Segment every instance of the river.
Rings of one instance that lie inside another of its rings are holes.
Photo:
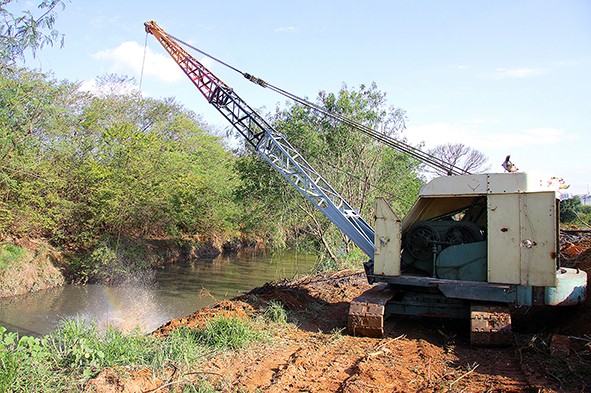
[[[24,335],[42,336],[49,333],[57,327],[62,320],[72,318],[82,318],[95,321],[99,327],[113,326],[125,331],[137,328],[144,332],[150,332],[168,321],[191,313],[202,307],[214,304],[218,300],[228,299],[248,291],[267,282],[309,273],[312,269],[316,260],[316,256],[291,252],[263,255],[244,251],[235,256],[219,256],[214,259],[204,259],[187,264],[169,266],[146,275],[143,279],[134,280],[134,284],[111,286],[95,284],[83,285],[69,285],[11,298],[0,299],[0,325]]]

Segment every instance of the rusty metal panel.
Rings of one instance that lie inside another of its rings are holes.
[[[520,284],[521,280],[521,267],[520,260],[521,256],[520,245],[520,226],[519,222],[520,214],[520,204],[518,194],[501,194],[499,195],[489,195],[487,199],[488,209],[488,282],[515,284]]]
[[[529,286],[556,286],[557,230],[556,204],[555,192],[545,192],[520,194],[520,241],[519,246],[521,267],[521,284]]]
[[[376,198],[375,218],[374,265],[374,274],[378,275],[399,276],[400,272],[401,232],[401,222],[384,198]]]

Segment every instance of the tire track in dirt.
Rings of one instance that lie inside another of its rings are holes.
[[[465,377],[455,383],[454,387],[458,389],[468,389],[468,391],[499,392],[531,392],[533,388],[525,374],[517,356],[512,348],[476,348],[459,346],[454,348],[453,360],[450,364],[454,371],[450,376],[457,379],[464,374],[468,373]]]

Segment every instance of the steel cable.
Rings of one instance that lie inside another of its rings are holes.
[[[318,105],[269,83],[264,80],[242,71],[200,49],[199,49],[180,39],[168,34],[170,38],[240,74],[250,81],[260,86],[271,90],[302,105],[310,108],[320,113],[362,132],[380,142],[412,157],[448,175],[452,175],[471,174],[469,172],[404,142],[398,140],[390,136],[380,132],[338,113],[332,112]]]

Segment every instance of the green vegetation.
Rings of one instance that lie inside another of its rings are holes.
[[[0,52],[0,238],[42,238],[66,254],[71,273],[80,281],[110,281],[145,267],[140,260],[145,253],[131,245],[143,239],[171,239],[266,240],[271,247],[287,247],[297,243],[320,253],[332,266],[338,268],[361,257],[351,242],[249,148],[231,151],[217,134],[196,115],[170,98],[156,99],[141,97],[133,80],[125,76],[109,75],[98,78],[97,88],[91,93],[81,91],[79,82],[54,80],[53,76],[18,66],[27,51],[34,53],[47,45],[55,45],[61,37],[55,27],[57,14],[66,4],[65,0],[41,1],[37,9],[16,12],[12,0],[0,4]],[[274,114],[272,122],[343,197],[365,217],[371,217],[375,196],[386,196],[398,213],[405,213],[414,199],[421,181],[418,163],[347,126],[327,119],[300,105],[290,105]],[[385,95],[374,84],[354,90],[345,86],[337,93],[319,92],[318,105],[402,140],[405,115],[401,109],[387,106]]]
[[[26,250],[18,246],[10,244],[0,244],[0,271],[1,271],[19,262],[22,258],[26,256],[27,252]]]
[[[303,157],[354,207],[367,219],[373,215],[374,200],[378,196],[386,197],[391,203],[394,210],[402,216],[408,210],[415,199],[422,181],[418,174],[419,166],[416,161],[376,141],[355,129],[319,116],[308,108],[298,105],[291,105],[284,109],[278,109],[274,117],[275,127],[282,132]],[[246,217],[246,227],[263,229],[278,243],[285,242],[285,228],[292,237],[300,236],[312,240],[310,245],[336,268],[344,266],[356,256],[360,258],[357,262],[367,259],[360,253],[355,253],[352,242],[347,238],[262,159],[252,151],[246,150],[237,160],[236,167],[240,180],[237,196],[250,202],[244,207],[252,214]],[[353,119],[367,126],[403,140],[405,114],[401,109],[387,106],[385,94],[373,83],[370,87],[361,85],[357,91],[344,86],[338,93],[320,92],[317,101],[318,105],[328,110]],[[318,270],[325,270],[325,265]]]
[[[230,349],[238,349],[243,347],[247,344],[259,340],[263,337],[261,333],[254,328],[251,324],[237,317],[229,317],[220,316],[207,321],[205,327],[199,330],[195,331],[194,336],[195,340],[205,346],[214,349],[219,349],[223,350]]]
[[[347,238],[252,151],[244,150],[234,154],[197,116],[170,99],[159,100],[144,98],[129,88],[134,83],[129,78],[111,75],[101,78],[96,93],[82,93],[77,83],[53,80],[49,76],[26,69],[11,67],[0,73],[0,158],[0,233],[14,237],[45,238],[54,246],[69,253],[70,269],[81,281],[108,281],[144,268],[145,254],[132,243],[148,238],[189,239],[197,235],[204,239],[265,239],[272,247],[285,247],[297,241],[322,254],[336,269],[347,265],[347,260],[364,259]],[[276,125],[341,194],[366,217],[371,217],[374,197],[387,196],[400,214],[408,209],[421,182],[416,162],[343,125],[329,123],[308,110],[295,105],[275,114]],[[359,91],[344,88],[337,94],[320,93],[320,102],[331,110],[338,111],[392,134],[400,135],[404,114],[398,109],[384,108],[385,96],[374,87],[361,87]]]
[[[109,329],[104,332],[99,331],[95,324],[80,319],[65,321],[59,329],[50,335],[41,338],[26,336],[19,337],[16,333],[8,333],[4,327],[0,327],[0,392],[60,392],[81,390],[86,382],[106,368],[124,368],[129,371],[148,368],[156,375],[164,375],[171,367],[178,369],[180,373],[188,374],[199,364],[219,351],[240,350],[269,336],[269,329],[273,330],[277,323],[265,317],[261,320],[242,319],[235,317],[219,316],[207,322],[204,328],[197,330],[183,328],[172,331],[170,335],[164,338],[158,338],[151,335],[143,335],[136,331],[126,335],[115,329]],[[187,381],[187,388],[205,388],[206,384],[193,386],[194,381]]]
[[[27,9],[17,12],[10,12],[11,3],[17,3],[13,0],[4,0],[0,2],[0,58],[7,63],[11,63],[23,57],[25,52],[29,50],[34,54],[45,46],[52,46],[59,40],[63,45],[63,38],[55,28],[55,24],[58,10],[64,10],[67,0],[41,0],[38,5],[28,4],[34,11]]]
[[[264,317],[268,320],[275,323],[282,324],[287,323],[288,318],[287,313],[280,301],[274,300],[270,300],[265,310]]]
[[[561,201],[560,206],[560,222],[566,224],[577,225],[581,225],[584,227],[591,227],[591,206],[587,205],[582,205],[581,201],[579,197],[575,196],[575,197]]]
[[[125,239],[159,237],[180,238],[197,234],[205,238],[216,236],[231,237],[239,232],[240,212],[232,196],[237,183],[232,171],[234,156],[225,148],[221,139],[205,129],[195,116],[170,99],[162,100],[145,99],[136,94],[121,94],[128,79],[109,76],[101,81],[102,93],[95,95],[79,92],[77,84],[52,80],[41,74],[23,68],[0,74],[0,154],[3,164],[0,169],[0,233],[20,237],[46,238],[55,246],[88,257],[89,261],[74,267],[86,268],[86,275],[96,275],[95,269],[112,266],[116,251]]]

